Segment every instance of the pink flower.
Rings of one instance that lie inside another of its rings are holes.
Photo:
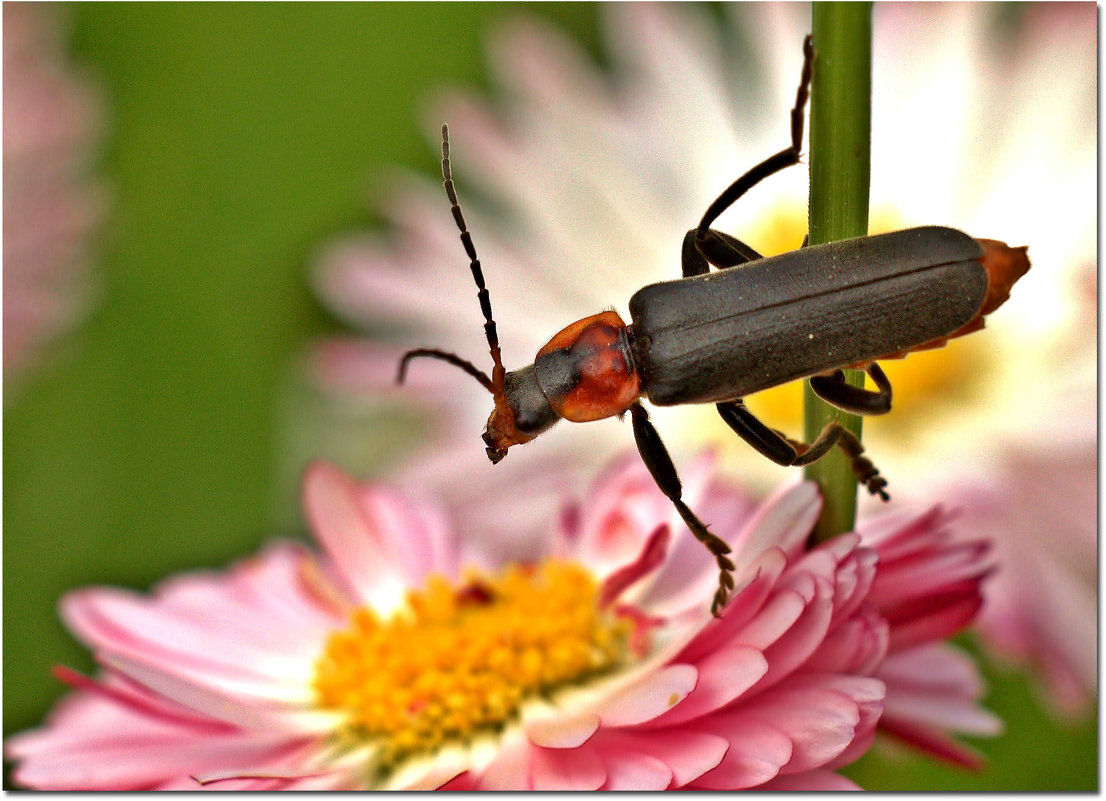
[[[88,253],[89,239],[103,212],[102,190],[89,178],[89,165],[102,128],[100,101],[92,83],[72,70],[64,60],[58,8],[39,4],[7,3],[3,10],[4,153],[3,298],[4,370],[6,385],[11,375],[28,367],[44,346],[80,320],[89,302]]]
[[[996,543],[1005,571],[986,588],[993,595],[983,617],[984,634],[1007,657],[1041,666],[1065,707],[1084,706],[1096,687],[1096,560],[1081,558],[1096,547],[1097,345],[1092,319],[1097,248],[1096,30],[1093,4],[1026,4],[1017,8],[1018,25],[1001,24],[995,5],[886,3],[874,9],[872,230],[938,223],[1029,247],[1033,268],[984,331],[941,349],[883,363],[896,389],[894,413],[865,422],[866,449],[889,482],[895,503],[939,497],[969,511],[972,522]],[[729,4],[714,16],[687,4],[616,3],[601,8],[606,70],[600,70],[578,44],[547,24],[527,20],[504,26],[490,40],[488,67],[495,99],[469,91],[448,93],[424,115],[432,148],[443,120],[450,123],[459,194],[484,268],[508,370],[524,365],[565,324],[613,305],[621,313],[633,291],[646,284],[678,277],[681,238],[727,182],[784,145],[809,11],[798,4]],[[325,305],[364,334],[324,345],[315,364],[321,384],[344,396],[342,423],[349,421],[350,394],[374,412],[417,413],[421,438],[395,461],[393,475],[432,487],[477,525],[513,544],[537,535],[558,493],[574,487],[581,466],[625,447],[630,432],[615,420],[559,427],[490,471],[478,438],[489,411],[488,396],[454,370],[426,363],[412,368],[407,386],[394,387],[395,359],[408,347],[439,346],[489,364],[473,287],[438,178],[404,176],[382,196],[381,215],[392,225],[387,237],[361,233],[330,243],[317,260],[316,285]],[[794,248],[805,234],[808,175],[797,167],[762,183],[718,224],[767,254]],[[707,445],[725,466],[757,489],[773,487],[784,473],[734,436],[709,406],[655,410],[656,424],[678,463]],[[774,427],[796,434],[802,426],[796,383],[749,397],[749,407]],[[341,431],[349,451],[334,455],[355,465],[353,452],[380,452],[379,425]],[[1037,476],[1062,475],[1067,487],[1045,503],[1019,489]],[[547,489],[527,511],[506,510],[521,485],[535,481]],[[451,480],[461,465],[471,478],[461,486]],[[1025,198],[1056,196],[1065,203],[1031,203]]]
[[[951,737],[950,732],[989,737],[1001,733],[1001,721],[976,705],[984,689],[972,659],[944,641],[970,624],[985,605],[980,580],[992,572],[988,558],[991,542],[957,537],[949,525],[957,516],[937,506],[922,514],[892,513],[863,526],[860,541],[880,554],[878,572],[869,598],[890,625],[889,653],[876,673],[888,686],[881,730],[938,757],[974,769],[983,763],[976,753]]]
[[[94,679],[58,670],[77,690],[59,704],[42,728],[22,733],[6,743],[16,782],[40,789],[345,789],[392,788],[507,789],[838,789],[852,785],[833,771],[866,751],[883,716],[917,743],[993,720],[974,705],[980,688],[974,669],[936,643],[968,622],[979,606],[979,582],[988,570],[982,549],[951,545],[941,510],[877,524],[869,534],[846,534],[808,551],[804,543],[821,506],[814,486],[800,483],[759,504],[712,479],[706,459],[686,471],[687,496],[733,548],[739,587],[719,619],[707,612],[717,573],[712,559],[684,527],[636,459],[616,464],[598,479],[584,502],[567,510],[528,561],[507,561],[474,530],[457,537],[440,508],[373,484],[359,485],[326,464],[310,467],[303,486],[306,515],[322,550],[281,542],[223,572],[195,572],[164,581],[150,596],[105,587],[66,595],[61,612],[71,630],[93,649],[102,672]]]

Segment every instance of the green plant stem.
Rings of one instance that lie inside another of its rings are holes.
[[[811,245],[867,234],[870,173],[871,63],[871,3],[822,2],[814,4],[812,31],[815,56],[811,98],[809,231]],[[856,482],[843,455],[837,449],[806,469],[805,475],[819,483],[825,503],[812,537],[819,542],[854,528],[856,507]],[[817,399],[807,384],[804,388],[804,432],[808,442],[818,435],[826,423],[835,419],[859,436],[862,427],[860,418],[840,412]],[[848,383],[863,387],[864,373],[852,370],[846,372]]]

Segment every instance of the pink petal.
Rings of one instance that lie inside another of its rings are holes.
[[[181,705],[214,718],[246,728],[283,730],[291,735],[323,731],[334,727],[333,715],[307,712],[308,704],[274,698],[265,694],[263,688],[235,682],[222,681],[209,677],[186,676],[125,656],[102,653],[97,655],[107,665],[131,679]]]
[[[733,635],[732,640],[761,650],[765,649],[785,634],[801,617],[808,605],[808,598],[796,590],[776,591],[752,620]],[[814,580],[805,577],[812,589]]]
[[[1003,723],[993,714],[978,706],[977,702],[984,689],[980,678],[971,664],[960,652],[945,644],[918,647],[889,657],[880,670],[879,676],[886,681],[889,688],[885,716],[906,719],[920,725],[983,736],[999,734]]]
[[[428,791],[435,790],[453,780],[467,770],[471,763],[470,756],[466,748],[448,746],[434,754],[409,760],[390,775],[383,785],[376,788],[386,792],[399,790],[412,791]]]
[[[940,731],[916,725],[908,720],[900,720],[892,717],[881,722],[880,731],[938,758],[971,770],[978,770],[984,765],[984,758],[977,752]]]
[[[790,557],[802,552],[807,538],[820,512],[822,503],[815,484],[811,482],[802,482],[795,485],[777,490],[747,523],[742,533],[730,544],[742,553],[755,556],[773,547],[779,548]]]
[[[450,524],[438,506],[427,502],[414,503],[412,499],[369,485],[360,487],[360,499],[363,512],[380,536],[388,553],[392,555],[401,569],[408,586],[421,586],[431,574],[438,573],[453,577],[457,576],[459,565],[457,542]]]
[[[190,620],[164,611],[144,597],[121,590],[94,588],[71,593],[62,600],[61,611],[67,625],[100,651],[113,653],[120,658],[141,662],[169,673],[188,674],[196,681],[231,692],[274,701],[306,701],[310,697],[306,685],[311,663],[274,654],[264,646],[245,641],[238,645],[224,635],[217,621]]]
[[[696,665],[699,673],[698,684],[683,702],[670,709],[647,725],[676,725],[716,710],[730,702],[755,685],[769,670],[768,662],[761,651],[744,645],[733,645],[717,650]]]
[[[948,644],[940,643],[919,646],[889,655],[878,668],[880,677],[901,687],[935,690],[950,694],[956,694],[966,697],[980,697],[984,691],[984,685],[975,662],[970,656]]]
[[[727,740],[722,737],[686,727],[671,729],[644,730],[638,729],[600,729],[593,742],[595,748],[602,754],[643,754],[656,759],[666,765],[672,773],[674,787],[683,787],[720,763],[729,748]]]
[[[815,651],[825,638],[833,615],[832,596],[832,586],[826,581],[820,579],[815,582],[816,595],[805,607],[800,617],[774,642],[764,649],[769,666],[769,671],[758,686],[762,688],[770,686],[801,666]]]
[[[83,675],[63,666],[58,666],[53,670],[54,676],[74,688],[82,691],[81,696],[97,697],[118,707],[122,711],[134,713],[150,720],[173,725],[184,725],[196,730],[209,728],[218,732],[234,728],[222,721],[215,720],[178,705],[113,672],[108,672],[98,680]]]
[[[441,791],[466,792],[474,792],[478,790],[479,786],[471,772],[467,771],[452,778],[437,789]]]
[[[347,599],[323,599],[305,581],[305,573],[315,564],[314,555],[298,543],[278,542],[268,546],[260,553],[237,562],[226,572],[190,572],[171,577],[154,587],[151,601],[165,612],[183,616],[219,630],[235,643],[254,642],[273,652],[301,658],[318,653],[322,633],[343,622]],[[256,626],[257,619],[272,621],[270,626]]]
[[[655,483],[636,455],[630,455],[614,462],[593,482],[588,504],[583,508],[579,524],[580,536],[575,545],[575,556],[603,576],[639,557],[646,537],[654,532],[659,523],[677,517],[671,504],[660,492]]]
[[[364,513],[358,486],[342,472],[325,463],[314,463],[305,472],[303,488],[303,505],[310,526],[320,543],[330,555],[347,592],[361,604],[384,612],[390,611],[402,601],[406,585],[400,567],[387,547],[383,534]]]
[[[890,514],[881,515],[865,522],[860,532],[864,545],[877,549],[886,560],[893,561],[915,552],[929,542],[934,533],[954,519],[956,515],[947,511],[939,504],[921,512]]]
[[[890,627],[872,606],[861,609],[850,619],[836,626],[827,636],[811,659],[811,664],[817,665],[820,671],[835,673],[849,673],[868,675],[875,671],[887,655],[890,638]]]
[[[599,728],[600,720],[597,715],[591,714],[572,717],[563,714],[557,717],[527,723],[526,728],[527,737],[534,745],[549,748],[571,749],[579,747],[589,740]]]
[[[326,390],[341,392],[366,392],[386,402],[415,404],[430,411],[443,412],[457,408],[449,389],[455,386],[455,378],[442,371],[425,370],[421,371],[410,370],[403,385],[396,384],[398,353],[395,347],[353,337],[334,337],[316,345],[310,356],[309,368],[313,371],[316,382]]]
[[[984,709],[978,707],[974,698],[944,697],[937,693],[928,692],[909,692],[890,683],[884,718],[881,725],[890,720],[908,721],[913,725],[936,729],[948,730],[980,736],[994,736],[1002,733],[1003,727],[1001,719]]]
[[[600,591],[598,603],[600,608],[604,609],[617,599],[626,588],[633,585],[643,576],[651,572],[664,562],[670,530],[667,524],[661,524],[653,531],[636,559],[632,562],[612,572],[604,581]]]
[[[877,569],[880,558],[878,553],[870,548],[860,547],[853,551],[851,558],[840,564],[836,572],[837,582],[834,601],[835,611],[834,617],[835,623],[845,620],[855,615],[863,604],[868,603],[872,586],[877,576]]]
[[[247,766],[244,763],[241,767],[201,773],[193,773],[188,776],[194,786],[190,789],[214,789],[218,790],[239,789],[268,789],[274,785],[280,789],[288,789],[284,783],[297,782],[333,776],[334,771],[326,770],[315,773],[305,772],[303,766],[286,766],[282,769],[278,764],[269,765]]]
[[[586,746],[570,750],[534,748],[532,768],[532,785],[534,790],[553,790],[580,791],[597,790],[607,780],[607,774],[602,761],[592,748]]]
[[[304,585],[304,566],[311,555],[300,545],[277,542],[258,555],[236,563],[225,573],[198,571],[181,574],[157,584],[149,596],[113,588],[89,588],[68,594],[61,603],[61,613],[73,630],[91,646],[113,643],[119,648],[138,642],[151,651],[210,657],[215,662],[231,651],[243,655],[234,661],[276,662],[285,665],[314,658],[329,630],[343,621]],[[256,625],[259,620],[268,621],[269,625]]]
[[[740,710],[740,718],[779,728],[790,738],[794,749],[791,759],[783,769],[783,773],[796,773],[823,766],[844,751],[853,741],[861,716],[857,704],[845,694],[818,685],[774,688],[744,704]]]
[[[714,559],[678,518],[674,523],[673,538],[665,563],[653,574],[638,601],[661,617],[692,607],[701,609],[717,588],[718,570]],[[730,532],[739,531],[755,507],[752,501],[729,486],[708,480],[712,460],[701,457],[681,467],[681,475],[684,479],[685,499],[698,516],[708,524],[712,531],[725,533],[724,539],[730,539]],[[739,582],[743,573],[737,572]],[[735,539],[731,546],[739,546]]]
[[[490,763],[481,773],[476,782],[480,791],[504,791],[532,789],[531,767],[536,749],[519,731],[504,738],[499,744],[496,754]]]
[[[604,752],[602,755],[607,774],[607,781],[600,789],[611,791],[658,791],[667,789],[672,782],[673,772],[663,761],[647,755],[635,752]]]
[[[941,587],[979,578],[990,568],[985,559],[990,547],[989,541],[942,546],[937,550],[923,552],[897,560],[890,560],[881,553],[880,571],[873,588],[873,601],[881,603],[911,595],[922,596]]]
[[[223,769],[230,765],[279,764],[283,758],[303,748],[305,740],[296,740],[279,731],[255,732],[171,724],[121,708],[109,701],[82,693],[67,698],[53,710],[48,726],[11,737],[6,744],[7,756],[24,760],[12,776],[23,785],[44,789],[71,790],[108,789],[150,789],[172,777],[187,778],[187,772]],[[191,789],[200,789],[190,779]]]
[[[890,649],[894,651],[906,649],[923,643],[944,640],[957,633],[974,620],[983,603],[978,582],[969,582],[945,592],[933,595],[926,599],[920,598],[885,608],[880,610],[891,625]]]
[[[626,726],[639,724],[651,720],[681,702],[694,688],[698,680],[698,672],[694,666],[682,664],[666,666],[620,690],[610,697],[603,700],[597,710],[604,726]]]
[[[724,608],[721,618],[712,619],[692,641],[679,654],[678,661],[695,663],[734,637],[736,632],[749,623],[761,610],[787,565],[785,555],[777,549],[770,549],[764,553],[749,570],[754,577],[744,586],[740,587]]]
[[[856,732],[850,745],[825,767],[836,768],[853,763],[868,750],[876,734],[877,724],[881,722],[888,690],[884,682],[877,679],[864,676],[846,675],[821,675],[815,674],[805,677],[796,677],[795,684],[805,681],[816,683],[828,689],[837,691],[847,696],[855,703],[860,714],[860,719],[855,728]]]
[[[793,751],[791,742],[787,736],[774,726],[755,722],[743,723],[738,716],[721,715],[704,722],[703,729],[727,738],[730,745],[726,755],[717,767],[696,779],[692,785],[697,788],[712,790],[734,790],[755,787],[777,776],[782,768],[791,758]]]

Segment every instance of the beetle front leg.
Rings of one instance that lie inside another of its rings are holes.
[[[706,527],[682,500],[682,487],[673,462],[657,431],[651,422],[645,409],[640,403],[635,403],[630,407],[635,438],[642,459],[660,489],[673,503],[685,523],[696,538],[703,543],[715,558],[719,569],[719,585],[712,602],[711,613],[717,617],[734,587],[733,571],[734,565],[727,555],[731,550],[725,541],[710,532]]]
[[[866,369],[867,374],[871,377],[878,388],[875,392],[847,384],[843,371],[839,370],[828,376],[814,376],[809,379],[812,391],[825,402],[842,410],[857,415],[871,415],[888,413],[891,409],[892,389],[889,379],[879,366],[874,361]]]
[[[809,94],[814,54],[811,37],[807,35],[803,44],[804,61],[794,106],[791,111],[791,145],[763,161],[741,176],[721,193],[709,206],[696,229],[689,231],[684,240],[682,256],[683,277],[705,274],[711,265],[724,269],[762,258],[760,254],[744,243],[711,227],[716,219],[742,196],[761,181],[782,170],[799,163],[804,124],[804,110]]]
[[[850,431],[834,421],[828,422],[816,439],[808,444],[793,440],[766,425],[750,412],[741,400],[715,404],[720,416],[734,431],[759,452],[774,462],[783,466],[804,466],[818,461],[836,444],[849,460],[850,468],[860,483],[864,485],[870,494],[877,495],[885,502],[890,499],[885,490],[887,482],[868,458],[863,456],[864,450],[858,438]]]
[[[725,243],[724,236],[710,228],[715,220],[749,190],[761,181],[782,170],[799,163],[804,124],[804,109],[809,93],[814,55],[811,37],[807,35],[803,44],[804,61],[794,107],[791,111],[791,145],[756,165],[723,191],[707,209],[695,231],[694,240],[702,255],[706,260],[719,266],[733,266],[736,262],[726,265],[717,263],[712,256],[720,241]]]

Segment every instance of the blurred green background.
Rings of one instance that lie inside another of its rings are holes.
[[[420,101],[445,84],[485,85],[482,45],[491,22],[523,12],[553,19],[599,54],[596,9],[589,5],[535,4],[157,4],[81,4],[70,8],[72,57],[100,82],[107,96],[109,127],[102,163],[111,191],[111,214],[98,252],[100,302],[77,334],[68,338],[17,394],[4,400],[4,735],[37,723],[65,688],[48,674],[55,663],[93,671],[90,656],[68,636],[56,617],[56,600],[69,588],[102,582],[143,589],[176,570],[221,565],[249,552],[270,536],[298,534],[277,456],[283,405],[295,359],[313,337],[336,328],[310,296],[305,277],[312,250],[335,233],[373,224],[371,201],[390,164],[437,173],[437,154],[419,133]],[[911,754],[876,750],[847,772],[868,789],[1093,790],[1097,785],[1095,720],[1059,725],[1038,705],[1026,678],[990,672],[990,705],[1008,722],[1005,736],[976,743],[990,761],[979,774],[938,767]]]

